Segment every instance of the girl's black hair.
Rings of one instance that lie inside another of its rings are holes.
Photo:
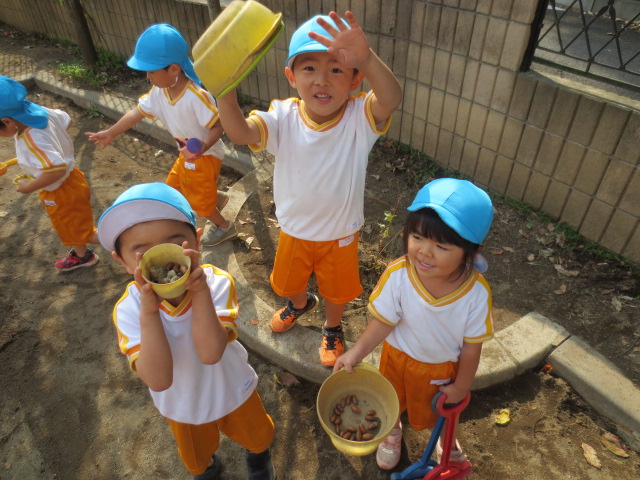
[[[406,221],[404,229],[404,246],[405,254],[408,253],[408,244],[409,236],[414,233],[426,238],[445,244],[451,244],[462,248],[464,252],[463,261],[458,270],[453,274],[457,280],[466,270],[471,268],[475,254],[477,253],[480,246],[463,238],[454,230],[444,222],[434,209],[430,208],[423,208],[416,211],[410,212]]]

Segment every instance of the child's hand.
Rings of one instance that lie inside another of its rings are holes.
[[[134,279],[140,288],[141,300],[141,313],[148,314],[152,314],[158,312],[163,299],[154,292],[151,286],[144,280],[141,269],[138,265],[134,272]],[[141,253],[137,253],[136,257],[139,264],[142,255]]]
[[[348,351],[336,359],[336,361],[334,365],[333,372],[337,372],[344,366],[346,373],[353,373],[353,366],[361,361],[361,359],[356,358],[352,351]]]
[[[112,141],[114,137],[112,135],[108,134],[106,130],[95,133],[93,132],[85,132],[85,136],[87,136],[88,140],[96,145],[100,145],[103,149]]]
[[[178,150],[184,157],[187,161],[191,161],[196,159],[201,156],[202,151],[192,152],[189,148],[188,140],[190,140],[186,138],[182,139],[174,138],[178,144]],[[200,146],[202,145],[200,142]]]
[[[447,399],[446,404],[456,404],[463,400],[467,394],[468,390],[457,387],[455,382],[447,385],[440,386],[439,391],[446,395]]]
[[[345,25],[336,12],[332,11],[329,15],[338,27],[337,31],[333,26],[322,19],[318,19],[318,24],[324,28],[333,38],[326,37],[313,32],[308,33],[310,37],[328,48],[328,52],[334,56],[339,62],[350,68],[358,68],[360,71],[371,56],[371,51],[365,35],[352,12],[348,11],[344,15],[351,28],[349,28]]]
[[[206,277],[203,269],[199,266],[200,260],[200,252],[196,250],[189,248],[189,244],[186,240],[182,245],[185,255],[189,256],[191,260],[191,269],[189,277],[185,283],[186,289],[195,292],[208,290],[208,286],[206,281]]]

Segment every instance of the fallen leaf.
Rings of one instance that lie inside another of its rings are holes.
[[[562,284],[558,289],[553,292],[554,294],[559,295],[565,294],[567,292],[567,288],[566,285]]]
[[[617,456],[624,458],[628,458],[629,454],[625,450],[621,441],[618,437],[613,434],[609,432],[607,432],[600,436],[600,441],[606,448]]]
[[[496,248],[492,249],[489,251],[494,255],[501,255],[503,254],[503,250]]]
[[[495,419],[495,423],[502,426],[506,425],[511,422],[510,415],[510,410],[508,409],[501,409],[498,414],[497,414]]]
[[[240,225],[244,225],[248,222],[246,222],[242,220],[237,220],[237,221]]]
[[[257,325],[259,323],[259,319],[255,318],[254,318],[250,320],[249,319],[249,323],[252,325]]]
[[[568,270],[563,267],[560,265],[554,265],[555,268],[558,273],[565,276],[578,276],[580,272],[577,270]]]
[[[553,250],[551,249],[541,249],[539,252],[540,255],[546,258],[549,258],[553,254]]]
[[[0,218],[3,218],[8,216],[9,214],[9,212],[5,211],[0,211]]]
[[[535,255],[530,253],[531,254],[528,254],[526,258],[527,258],[527,261],[531,262],[535,260]]]
[[[613,296],[611,300],[611,303],[614,308],[617,312],[620,312],[622,308],[622,304],[618,297],[614,296]]]
[[[510,253],[514,253],[515,251],[516,250],[511,247],[509,247],[503,246],[502,249]]]
[[[288,372],[279,372],[274,375],[276,382],[284,386],[288,386],[295,385],[300,383],[298,379],[292,374]]]
[[[616,291],[614,290],[616,289],[605,289],[607,290],[602,290],[599,292],[603,295],[608,295]]]
[[[249,248],[253,242],[255,239],[256,238],[250,236],[245,239],[246,246],[247,245]]]
[[[601,468],[601,464],[594,449],[589,445],[585,443],[582,443],[582,447],[584,456],[587,462],[594,467],[599,469]]]

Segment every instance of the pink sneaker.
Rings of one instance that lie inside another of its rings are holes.
[[[401,452],[402,432],[402,425],[399,421],[399,426],[393,429],[389,435],[379,444],[376,455],[377,464],[381,469],[388,470],[393,469],[399,462]]]

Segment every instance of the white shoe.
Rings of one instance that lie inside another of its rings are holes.
[[[202,246],[215,246],[229,239],[235,238],[238,234],[236,229],[232,221],[229,221],[229,226],[225,229],[221,227],[215,228],[217,229],[210,228],[201,236],[200,242]]]

